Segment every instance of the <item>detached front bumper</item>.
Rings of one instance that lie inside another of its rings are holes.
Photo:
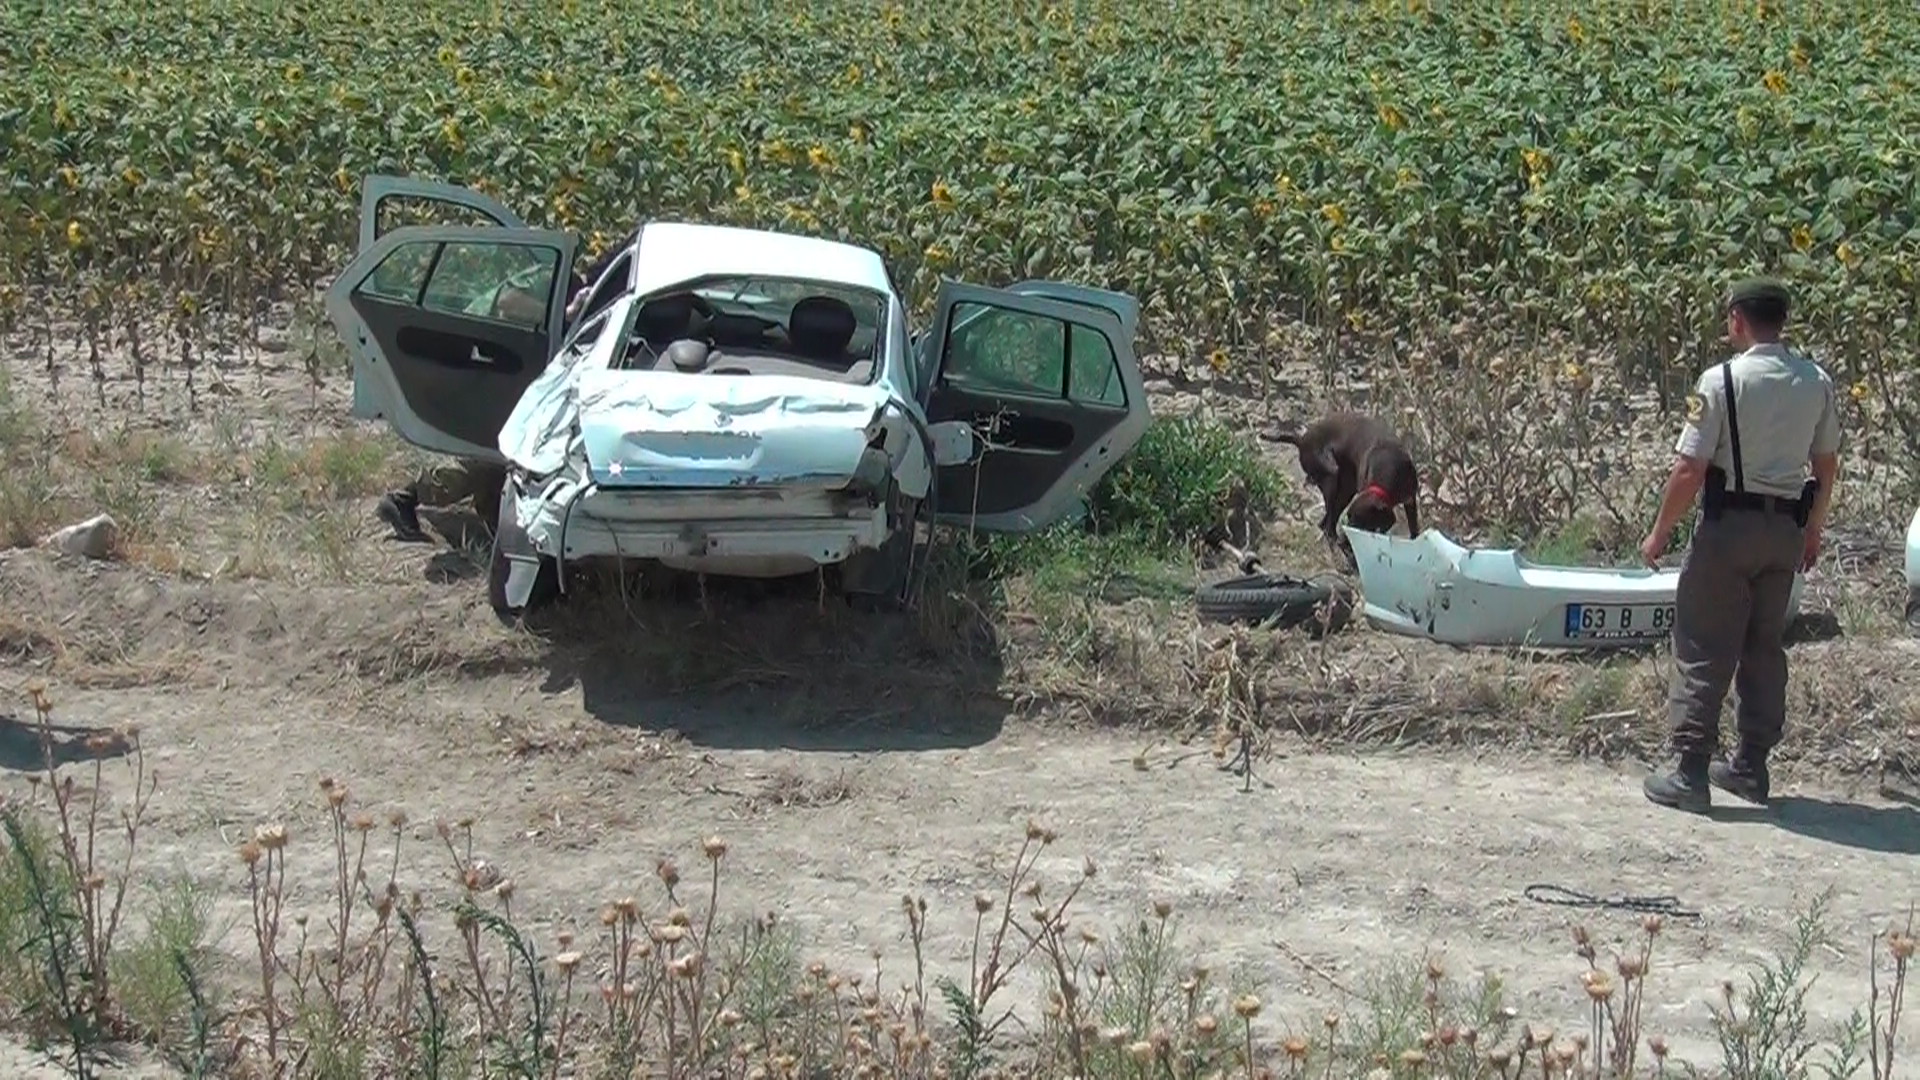
[[[1367,622],[1378,630],[1460,646],[1592,649],[1644,646],[1670,638],[1679,571],[1556,566],[1533,563],[1514,549],[1465,548],[1432,528],[1413,539],[1343,527],[1356,557]],[[1789,620],[1798,616],[1804,581],[1796,574],[1789,600]]]

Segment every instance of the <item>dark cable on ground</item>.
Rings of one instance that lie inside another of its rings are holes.
[[[1522,892],[1527,898],[1538,903],[1561,906],[1632,911],[1690,919],[1700,919],[1701,912],[1682,907],[1679,898],[1673,895],[1597,897],[1560,886],[1540,883],[1528,885]]]

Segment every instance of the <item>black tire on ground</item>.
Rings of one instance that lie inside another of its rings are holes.
[[[1911,595],[1905,609],[1905,623],[1910,630],[1920,632],[1920,595]]]
[[[506,500],[501,498],[496,501],[497,507],[488,568],[488,595],[490,604],[499,617],[509,620],[530,611],[536,611],[553,603],[560,596],[558,566],[554,558],[540,555],[534,582],[524,607],[516,609],[509,604],[506,590],[513,563],[508,559],[504,544],[511,541],[523,549],[529,546],[524,533],[508,514]]]
[[[1326,610],[1324,630],[1337,630],[1344,625],[1351,611],[1351,596],[1345,587],[1305,580],[1282,574],[1253,574],[1200,586],[1194,593],[1194,604],[1202,621],[1221,623],[1272,623],[1281,630],[1307,624],[1317,631],[1322,629],[1322,608]]]

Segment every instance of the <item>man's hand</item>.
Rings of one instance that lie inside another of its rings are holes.
[[[1676,455],[1663,491],[1662,500],[1654,522],[1641,546],[1641,556],[1648,567],[1658,569],[1658,560],[1665,554],[1672,532],[1698,494],[1705,479],[1708,459]]]
[[[1805,529],[1802,555],[1799,569],[1803,572],[1811,570],[1817,562],[1821,551],[1823,530],[1817,527],[1810,526]]]
[[[1659,559],[1665,554],[1669,539],[1668,531],[1656,528],[1648,533],[1639,548],[1644,562],[1649,568],[1658,569]]]
[[[1817,484],[1812,505],[1803,529],[1803,550],[1800,568],[1803,572],[1811,569],[1817,562],[1822,544],[1824,529],[1837,483],[1838,453],[1810,454],[1811,476]]]

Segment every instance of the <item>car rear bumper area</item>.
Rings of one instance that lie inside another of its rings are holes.
[[[737,489],[708,492],[594,491],[575,501],[556,500],[542,507],[527,532],[540,553],[570,561],[603,558],[655,560],[674,568],[747,576],[791,574],[841,562],[863,550],[879,547],[889,535],[886,510],[836,493]]]

